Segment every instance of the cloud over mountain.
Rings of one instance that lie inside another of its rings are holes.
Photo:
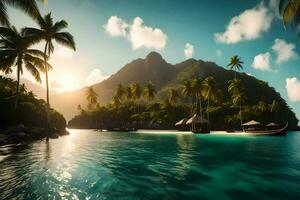
[[[111,16],[103,27],[108,34],[113,37],[123,37],[128,39],[131,43],[133,50],[138,49],[144,47],[144,48],[160,50],[162,49],[166,46],[167,42],[167,36],[161,29],[148,26],[145,25],[143,19],[140,17],[135,17],[132,23],[130,24],[127,23],[122,19],[116,16]]]
[[[286,89],[288,96],[290,100],[295,102],[300,101],[300,81],[295,77],[291,78],[287,78],[286,81]]]
[[[268,52],[264,53],[262,53],[255,56],[253,60],[252,67],[255,69],[263,71],[266,71],[271,69],[270,64],[270,62],[271,54]]]
[[[190,43],[186,43],[185,46],[184,53],[186,58],[192,58],[194,53],[194,46],[191,44]]]

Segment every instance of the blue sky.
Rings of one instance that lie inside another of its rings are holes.
[[[154,50],[160,52],[169,63],[179,63],[187,58],[184,52],[187,43],[193,46],[193,52],[190,48],[190,54],[193,58],[213,61],[222,66],[226,66],[230,56],[238,54],[244,62],[244,71],[258,78],[266,81],[277,90],[300,117],[300,79],[299,40],[295,32],[290,29],[285,30],[274,8],[277,0],[195,0],[178,1],[174,0],[153,0],[149,1],[133,0],[118,0],[114,1],[106,0],[49,0],[48,5],[40,5],[41,12],[45,14],[51,11],[55,20],[65,19],[69,24],[68,31],[72,33],[78,46],[75,53],[60,47],[56,45],[56,52],[51,61],[55,68],[52,74],[51,79],[53,88],[57,87],[57,91],[71,90],[102,79],[114,73],[127,63],[134,59],[146,56],[149,52]],[[32,20],[19,11],[11,9],[10,14],[11,20],[17,27],[30,26],[36,26]],[[289,95],[285,85],[289,78]],[[253,63],[256,56],[256,70]],[[65,83],[68,87],[59,86]],[[235,23],[229,25],[234,19]],[[215,33],[220,33],[218,38]],[[110,25],[108,19],[112,19]]]

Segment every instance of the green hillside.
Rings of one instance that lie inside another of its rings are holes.
[[[110,102],[113,95],[118,84],[122,84],[126,86],[132,83],[137,83],[143,86],[150,81],[154,84],[158,92],[156,102],[164,99],[169,89],[174,89],[180,93],[182,88],[182,83],[186,80],[193,79],[199,77],[203,79],[211,75],[216,81],[223,94],[221,104],[216,106],[224,107],[224,104],[230,107],[231,99],[227,91],[228,85],[228,81],[234,78],[234,72],[221,67],[212,62],[207,62],[199,60],[190,59],[178,64],[173,65],[168,63],[157,52],[152,52],[144,59],[138,59],[133,61],[126,65],[109,78],[93,86],[94,89],[98,94],[102,105]],[[281,112],[282,120],[283,122],[287,117],[289,122],[296,126],[298,121],[294,114],[283,99],[281,98],[279,93],[277,92],[265,82],[257,79],[244,73],[238,73],[236,78],[240,79],[244,90],[244,96],[243,105],[256,106],[260,102],[264,102],[266,106],[270,104],[275,100],[279,103]],[[61,94],[54,97],[54,107],[64,113],[68,119],[78,113],[77,107],[80,103],[82,107],[86,107],[85,93],[86,88],[73,92]],[[188,100],[184,98],[180,95],[181,102],[187,102]],[[60,105],[64,107],[59,107]]]

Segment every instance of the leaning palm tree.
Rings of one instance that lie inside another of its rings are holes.
[[[182,91],[183,96],[186,97],[190,97],[191,99],[191,114],[193,114],[193,92],[192,81],[190,80],[186,80],[185,82],[184,80]]]
[[[170,89],[168,92],[168,98],[167,99],[170,104],[176,104],[176,102],[177,102],[179,97],[178,92],[174,89]]]
[[[239,56],[235,55],[231,57],[227,66],[228,67],[232,70],[234,71],[234,79],[236,79],[236,71],[242,70],[243,68],[243,62]]]
[[[34,19],[38,20],[41,18],[40,13],[35,0],[1,0],[0,3],[0,24],[7,26],[10,26],[8,14],[7,16],[7,5],[15,7],[20,9],[30,16]],[[45,3],[48,0],[38,0]]]
[[[217,103],[220,99],[220,91],[217,85],[217,83],[213,77],[210,76],[205,79],[204,78],[203,85],[203,96],[204,98],[207,102],[207,116],[208,122],[210,117],[209,115],[209,111],[210,101]]]
[[[91,110],[97,106],[98,104],[98,95],[94,90],[92,86],[88,88],[86,92],[86,97],[88,104],[88,109]]]
[[[38,22],[40,29],[34,28],[29,28],[27,27],[22,30],[23,33],[28,36],[34,38],[36,43],[41,42],[39,41],[44,40],[45,42],[44,55],[45,53],[44,62],[45,63],[46,63],[51,54],[54,52],[54,48],[53,41],[55,41],[60,44],[71,49],[76,50],[75,43],[73,37],[70,33],[66,32],[60,32],[64,29],[67,28],[68,24],[65,20],[57,21],[59,22],[54,23],[50,13],[46,15],[45,16],[45,17],[40,19]],[[48,125],[50,121],[49,114],[50,105],[49,96],[49,88],[48,73],[49,69],[47,67],[46,70],[46,90],[47,110],[48,115],[47,113],[48,120],[47,118]]]
[[[152,101],[154,99],[157,92],[156,93],[155,86],[151,83],[153,82],[148,82],[144,88],[143,94],[145,98],[149,101]]]
[[[0,35],[3,39],[0,39],[0,70],[6,74],[8,74],[12,72],[13,67],[16,67],[17,77],[17,83],[15,105],[15,110],[17,110],[18,105],[18,101],[20,89],[20,77],[23,72],[23,67],[25,67],[33,76],[37,82],[41,82],[40,71],[45,72],[46,70],[44,66],[43,57],[46,57],[44,53],[36,49],[31,49],[30,46],[34,43],[31,39],[18,32],[15,27],[8,28],[4,27],[0,27]],[[47,68],[51,69],[51,65],[46,63]]]

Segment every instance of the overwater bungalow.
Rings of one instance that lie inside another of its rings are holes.
[[[243,124],[242,125],[244,130],[251,131],[257,130],[261,130],[262,126],[262,125],[261,123],[254,120],[252,120]]]

